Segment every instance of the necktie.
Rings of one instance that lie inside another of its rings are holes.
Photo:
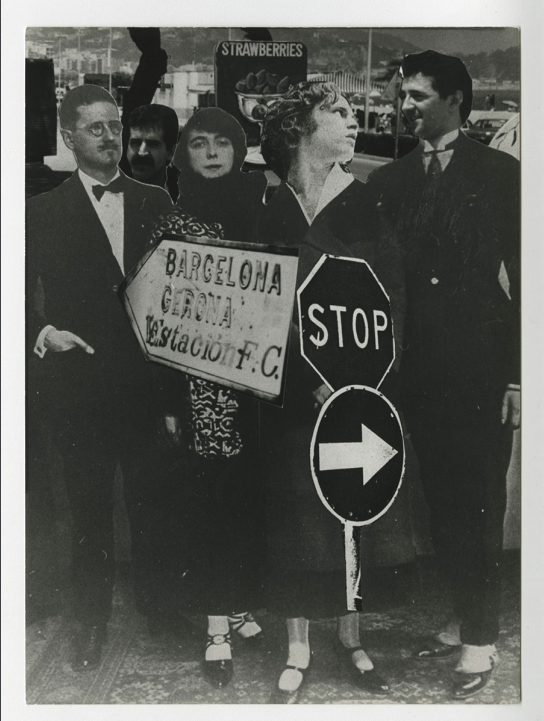
[[[440,162],[438,158],[438,151],[432,151],[430,154],[430,162],[427,169],[427,176],[429,180],[433,180],[441,176],[442,172],[442,167]]]
[[[124,188],[123,178],[121,175],[109,184],[105,186],[101,185],[96,185],[92,186],[92,191],[98,201],[102,201],[101,200],[103,196],[106,191],[113,193],[118,193],[123,192]]]

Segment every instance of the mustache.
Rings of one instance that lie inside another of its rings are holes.
[[[134,155],[131,161],[131,165],[135,166],[150,167],[154,167],[154,159],[150,156],[142,156]]]
[[[105,142],[107,143],[102,143],[100,146],[100,150],[118,150],[119,148],[118,144],[114,142]]]

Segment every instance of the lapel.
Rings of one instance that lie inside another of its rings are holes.
[[[452,178],[456,177],[467,161],[467,150],[469,151],[468,158],[470,155],[470,140],[469,145],[467,149],[467,139],[461,129],[458,136],[455,141],[447,147],[453,149],[453,154],[448,164],[443,172],[443,179],[446,183]],[[462,171],[463,172],[470,175],[470,171],[465,167]]]
[[[407,188],[416,186],[420,186],[425,183],[426,177],[423,158],[423,146],[419,145],[402,160],[404,160],[405,174],[405,182]]]
[[[160,213],[167,209],[162,208],[156,199],[157,189],[153,186],[148,186],[125,176],[124,197],[124,265],[126,274],[133,268],[147,250],[150,232]],[[168,196],[165,196],[168,203]]]
[[[482,182],[481,173],[482,168],[478,162],[474,152],[474,142],[469,139],[460,131],[458,138],[449,146],[453,148],[453,154],[449,163],[443,172],[438,191],[437,208],[443,227],[449,227],[451,232],[461,224],[466,227],[467,223],[474,229],[479,225],[478,210],[484,204],[488,189],[487,184]]]
[[[124,218],[123,257],[125,270],[128,272],[139,258],[133,259],[133,252],[136,239],[141,235],[140,210],[138,206],[137,199],[140,195],[136,193],[137,186],[131,182],[129,178],[122,173],[125,179],[124,196]]]
[[[335,234],[335,229],[331,221],[331,213],[335,204],[340,202],[351,186],[350,185],[324,207],[314,219],[311,225],[309,225],[302,211],[298,202],[288,187],[286,189],[297,208],[300,215],[300,221],[298,243],[300,250],[298,272],[298,285],[305,279],[323,254],[345,256],[349,257],[353,255],[349,249]]]
[[[292,191],[283,181],[275,193],[271,202],[271,209],[276,218],[280,219],[282,235],[280,243],[287,243],[290,245],[299,245],[301,239],[307,232],[310,227],[302,210]]]
[[[112,251],[108,237],[88,195],[76,171],[66,183],[66,190],[69,196],[70,200],[63,212],[67,211],[72,216],[71,234],[78,243],[82,245],[83,257],[91,266],[99,268],[106,272],[108,279],[112,281],[112,285],[119,283],[123,276],[118,263]]]
[[[353,182],[343,190],[328,203],[319,213],[314,219],[312,224],[308,229],[303,240],[303,242],[324,253],[338,255],[351,256],[352,254],[347,246],[336,234],[336,229],[334,226],[336,213],[343,202],[347,203],[354,186]],[[348,212],[346,208],[341,210],[345,213]]]

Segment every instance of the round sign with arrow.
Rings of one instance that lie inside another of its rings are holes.
[[[355,525],[368,525],[383,515],[392,504],[399,490],[404,472],[405,460],[403,433],[398,413],[386,397],[378,391],[366,386],[352,385],[337,391],[323,405],[313,433],[310,452],[312,474],[316,489],[322,501],[329,511],[342,521]]]
[[[351,385],[336,391],[323,405],[314,430],[310,451],[312,477],[319,496],[326,508],[344,524],[347,606],[348,610],[360,610],[361,599],[359,590],[361,567],[359,560],[360,547],[355,534],[355,527],[373,523],[390,508],[400,488],[405,469],[405,450],[401,422],[396,410],[383,394],[369,386]]]

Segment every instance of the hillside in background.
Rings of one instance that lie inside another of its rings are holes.
[[[308,47],[308,67],[310,71],[329,72],[342,69],[358,74],[366,73],[367,57],[368,30],[361,28],[270,28],[274,40],[301,41]],[[214,48],[218,42],[228,39],[228,28],[161,28],[162,44],[170,56],[170,64],[177,67],[191,62],[213,64]],[[520,68],[519,47],[498,48],[487,42],[486,49],[474,54],[455,53],[465,61],[472,76],[476,78],[495,78],[499,80],[519,80]],[[372,56],[373,75],[387,77],[387,67],[394,67],[394,61],[409,52],[415,52],[426,49],[413,44],[401,36],[407,32],[375,29],[373,33]],[[63,36],[62,48],[77,48],[77,33],[75,28],[28,28],[27,40],[55,42],[59,36]],[[125,28],[115,28],[113,34],[113,51],[115,59],[123,61],[138,61],[139,55]],[[81,50],[106,50],[109,42],[109,28],[83,28],[81,35]],[[437,38],[448,30],[435,29]],[[497,29],[497,46],[500,33]]]

